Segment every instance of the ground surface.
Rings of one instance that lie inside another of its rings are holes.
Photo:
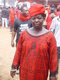
[[[13,49],[10,44],[11,42],[11,33],[9,29],[1,28],[0,29],[0,80],[18,80],[16,79],[12,79],[10,76],[10,72],[12,61],[14,56],[15,50],[15,46]],[[15,77],[16,77],[16,76],[15,75]]]
[[[13,48],[12,48],[10,43],[11,41],[11,33],[9,29],[4,28],[0,28],[0,80],[19,80],[18,78],[20,78],[16,75],[14,79],[11,78],[10,75],[10,71],[12,62],[14,55],[15,51],[15,47]],[[58,80],[60,80],[59,78],[60,72],[60,66],[59,69]]]

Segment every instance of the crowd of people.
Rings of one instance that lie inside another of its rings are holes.
[[[3,7],[1,12],[2,24],[1,22],[2,26],[2,27],[6,27],[6,29],[9,25],[10,27],[10,31],[12,31],[13,25],[16,18],[20,18],[21,9],[20,11],[21,5],[24,3],[18,3],[16,6],[16,7],[11,6],[13,7]],[[60,5],[56,5],[52,4],[53,5],[46,5],[45,3],[44,8],[45,6],[45,12],[46,16],[44,24],[47,29],[49,30],[51,25],[52,21],[53,18],[59,15],[60,11]],[[31,6],[36,3],[34,2],[29,5]]]
[[[5,24],[6,29],[8,26],[8,22],[9,24],[11,33],[12,32],[11,36],[12,34],[11,41],[11,46],[14,47],[14,41],[16,35],[16,50],[12,65],[11,70],[11,72],[10,72],[12,79],[15,76],[17,68],[19,71],[20,80],[47,80],[48,75],[48,71],[50,72],[49,79],[52,80],[57,80],[58,69],[59,67],[60,51],[60,36],[59,38],[60,32],[60,5],[55,6],[54,4],[50,5],[45,5],[39,4],[34,2],[34,3],[29,4],[31,5],[30,6],[29,8],[26,3],[22,3],[22,5],[20,4],[15,7],[17,8],[12,7],[9,9],[5,9],[7,8],[2,9],[2,27],[4,27],[4,22]]]

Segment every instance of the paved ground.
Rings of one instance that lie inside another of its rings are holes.
[[[11,78],[10,76],[10,72],[12,61],[14,56],[15,50],[15,46],[13,49],[10,44],[11,38],[11,34],[9,30],[10,29],[0,28],[0,80],[15,80],[19,80],[17,74],[14,79]],[[60,71],[59,69],[58,80],[59,80]],[[60,68],[60,67],[59,66],[59,68]]]

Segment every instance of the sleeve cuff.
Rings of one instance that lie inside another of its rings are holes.
[[[58,67],[56,71],[51,73],[50,71],[50,77],[53,77],[57,75],[58,73]]]
[[[12,64],[11,68],[14,69],[18,69],[18,67],[17,67]]]

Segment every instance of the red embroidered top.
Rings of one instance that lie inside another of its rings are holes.
[[[20,66],[20,80],[47,80],[48,74],[48,70],[50,70],[50,74],[53,75],[56,73],[57,69],[57,54],[56,41],[54,36],[52,32],[49,32],[39,36],[34,36],[30,35],[27,31],[23,31],[21,34],[20,38],[19,39],[16,51],[13,62],[13,65],[16,67]]]

